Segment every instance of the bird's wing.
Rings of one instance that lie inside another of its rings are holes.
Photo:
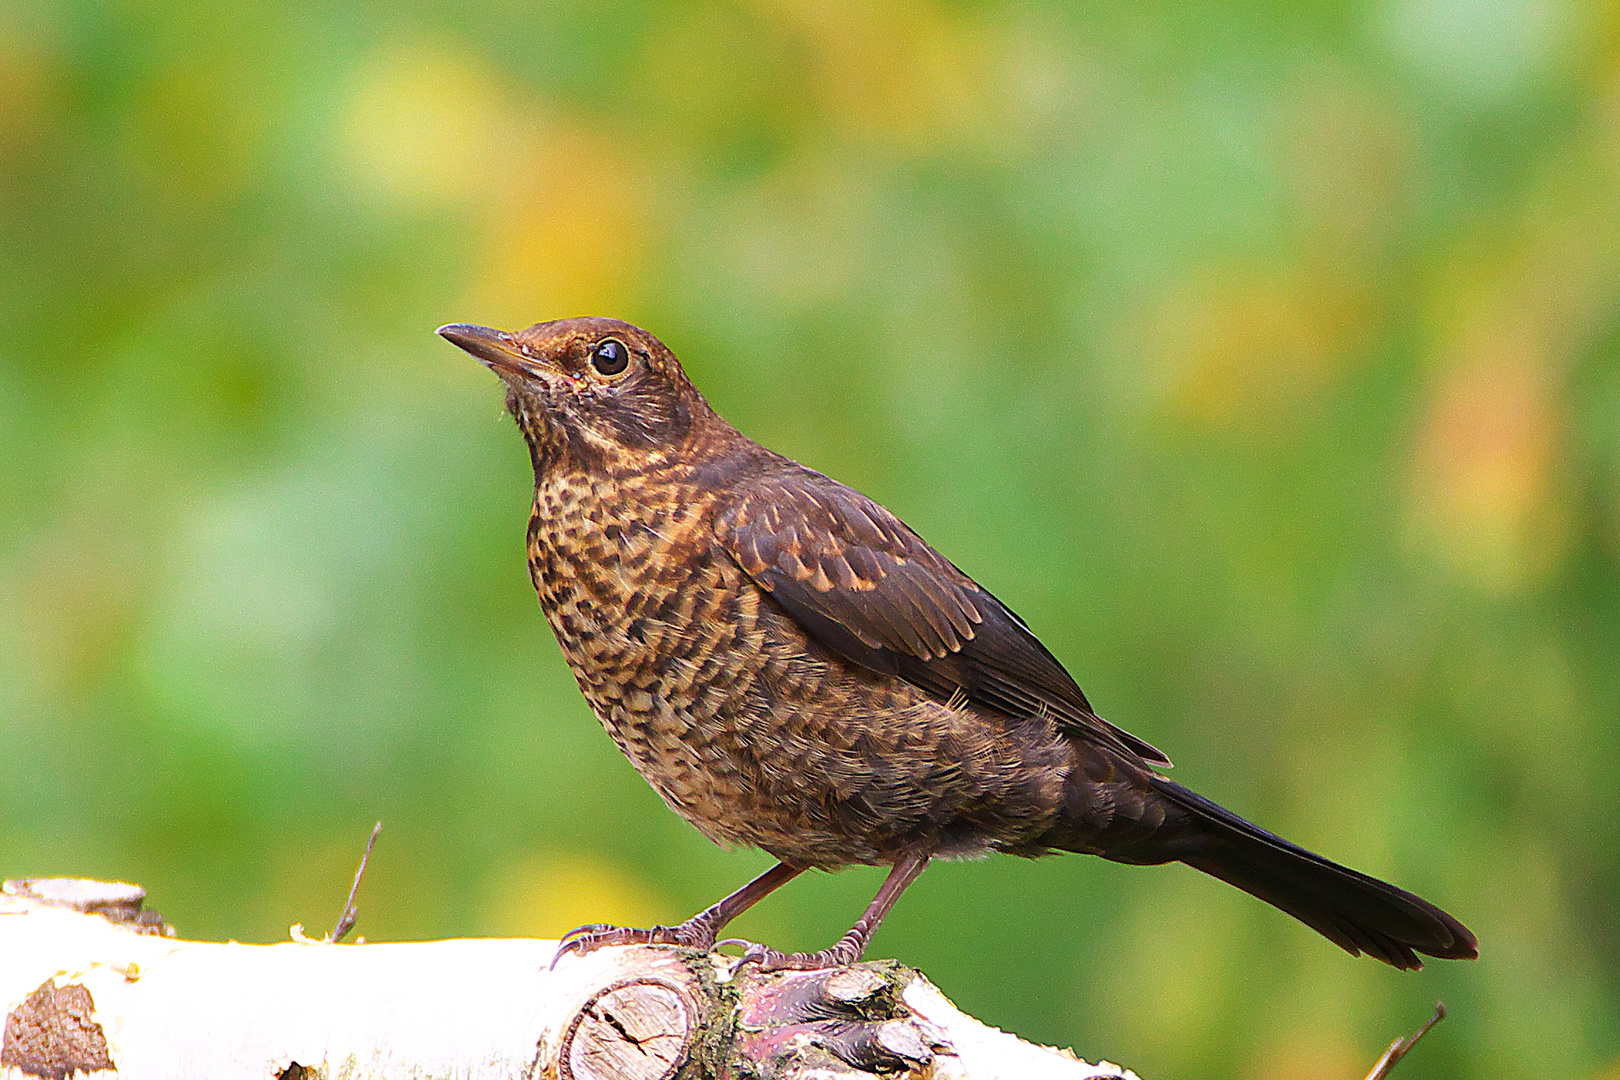
[[[1018,616],[932,548],[898,518],[863,494],[800,466],[756,475],[735,488],[715,519],[717,538],[738,565],[814,638],[835,653],[872,671],[902,678],[944,701],[962,697],[1010,716],[1049,715],[1071,736],[1108,745],[1157,766],[1171,764],[1161,751],[1096,716],[1079,687]]]

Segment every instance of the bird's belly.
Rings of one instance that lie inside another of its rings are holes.
[[[685,582],[646,582],[620,591],[612,587],[623,575],[599,575],[605,586],[582,591],[577,574],[538,582],[546,612],[585,696],[615,742],[670,806],[716,842],[760,847],[781,858],[819,866],[891,862],[902,849],[921,846],[945,855],[968,855],[1025,844],[1042,832],[1058,809],[1070,760],[1065,744],[1043,720],[1018,725],[939,702],[906,683],[865,673],[824,652],[729,562],[691,561]]]

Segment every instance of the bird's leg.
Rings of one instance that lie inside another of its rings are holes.
[[[705,950],[713,948],[719,931],[749,908],[773,891],[803,872],[803,865],[782,861],[738,890],[675,927],[628,928],[602,924],[588,924],[577,928],[562,937],[553,961],[569,952],[584,954],[604,946],[630,944],[666,944]]]
[[[830,948],[814,953],[783,953],[758,944],[750,944],[740,963],[757,963],[763,971],[795,969],[808,970],[849,965],[860,960],[873,934],[901,894],[922,872],[929,864],[932,855],[907,852],[896,861],[885,881],[866,910],[849,931]]]

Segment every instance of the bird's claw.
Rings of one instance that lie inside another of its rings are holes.
[[[750,964],[757,965],[761,972],[786,971],[790,970],[805,971],[820,970],[847,966],[859,960],[859,956],[837,946],[813,953],[786,953],[758,943],[742,941],[735,941],[744,946],[744,953],[733,968],[733,973]]]
[[[600,923],[585,924],[563,935],[551,963],[552,970],[563,956],[570,953],[582,956],[599,948],[620,945],[668,945],[709,951],[714,945],[714,932],[705,925],[690,921],[673,927],[658,925],[648,928],[633,928]]]

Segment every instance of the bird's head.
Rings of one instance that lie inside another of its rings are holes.
[[[447,324],[436,331],[492,369],[507,385],[507,406],[530,445],[537,471],[563,461],[614,463],[682,447],[702,425],[716,418],[668,348],[654,336],[628,323],[609,318],[582,317],[537,324],[513,334],[472,324]]]

